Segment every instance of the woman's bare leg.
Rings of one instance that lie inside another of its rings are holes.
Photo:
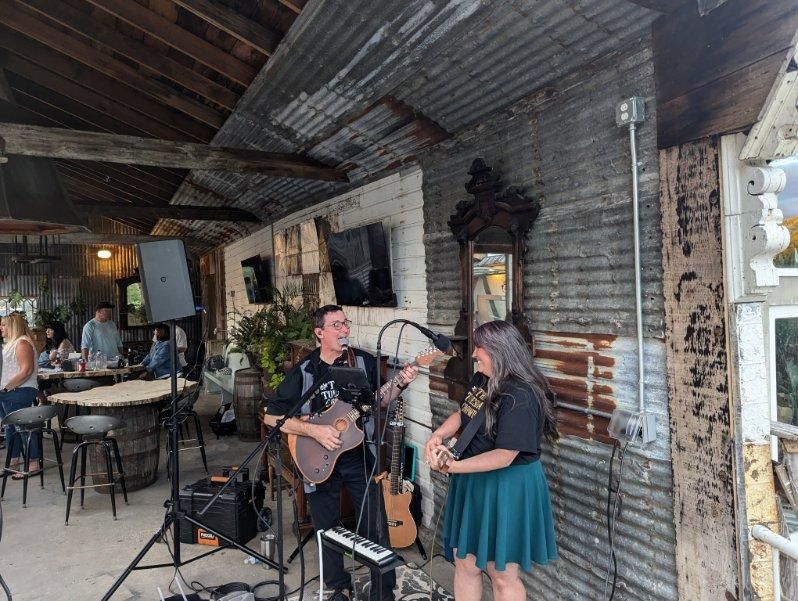
[[[482,597],[482,572],[480,568],[476,566],[474,555],[468,554],[465,559],[457,558],[455,549],[455,567],[454,590],[454,596],[457,601],[481,601]]]
[[[494,601],[523,601],[527,598],[524,586],[519,576],[518,564],[512,563],[507,563],[504,570],[500,571],[496,571],[494,562],[488,562],[487,568],[487,572],[490,577],[493,591]]]

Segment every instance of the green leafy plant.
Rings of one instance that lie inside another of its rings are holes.
[[[259,345],[260,365],[270,374],[269,385],[274,389],[281,383],[285,376],[282,369],[283,364],[288,358],[290,350],[289,342],[312,338],[312,324],[310,310],[301,301],[301,295],[296,287],[287,287],[281,290],[275,290],[273,303],[260,311],[264,320],[263,332],[259,339]]]
[[[65,324],[70,321],[73,316],[85,314],[87,307],[86,302],[80,299],[76,299],[68,303],[62,303],[49,310],[45,309],[40,309],[35,313],[34,322],[35,327],[46,327],[50,322],[59,321]]]

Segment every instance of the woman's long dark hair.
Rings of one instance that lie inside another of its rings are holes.
[[[52,322],[45,327],[53,329],[53,338],[46,338],[45,350],[49,351],[58,349],[63,340],[68,338],[63,322]]]
[[[492,374],[487,385],[486,430],[490,434],[494,427],[499,401],[502,395],[502,387],[509,378],[514,378],[527,384],[532,390],[539,401],[544,419],[543,434],[552,442],[559,437],[557,430],[554,409],[555,396],[545,377],[534,364],[529,346],[515,326],[508,322],[498,320],[485,323],[474,330],[474,344],[488,352],[492,362]]]

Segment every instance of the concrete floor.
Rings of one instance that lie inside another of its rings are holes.
[[[0,573],[10,587],[15,601],[29,601],[47,599],[89,600],[101,598],[150,537],[158,530],[164,515],[163,503],[169,496],[169,487],[164,468],[165,452],[162,438],[159,478],[152,486],[129,494],[129,506],[117,496],[117,521],[112,520],[109,497],[87,490],[85,508],[80,510],[77,496],[73,501],[69,526],[64,526],[65,496],[61,491],[58,473],[52,467],[46,471],[44,490],[32,479],[29,485],[27,509],[21,506],[22,484],[9,479],[3,506],[4,523],[0,545]],[[237,550],[226,549],[180,569],[187,581],[197,580],[208,587],[238,580],[252,584],[277,577],[275,570],[244,563],[246,556]],[[218,396],[201,396],[196,408],[203,418],[210,472],[218,472],[221,467],[239,462],[254,448],[254,443],[241,442],[234,436],[216,440],[206,423],[218,405]],[[158,599],[156,587],[160,587],[165,596],[174,572],[172,567],[132,572],[114,596],[115,600]],[[181,481],[184,485],[205,476],[198,451],[189,450],[181,454]],[[453,566],[437,557],[425,569],[432,568],[433,578],[448,590],[452,590]],[[158,543],[149,552],[141,565],[171,562],[165,544]],[[315,544],[305,546],[306,580],[319,574]],[[286,577],[287,586],[291,591],[299,585],[299,560],[292,564]],[[181,545],[183,560],[196,556],[208,548],[195,545]],[[408,562],[420,565],[423,561],[414,546],[401,552]],[[290,532],[292,498],[285,496],[286,532]],[[286,556],[297,544],[290,534],[285,543]],[[306,588],[306,600],[309,593],[318,593],[317,579]],[[69,462],[71,446],[67,443],[64,447],[64,461]],[[423,531],[422,538],[429,554],[429,531]],[[45,455],[52,457],[52,447],[45,440]],[[68,476],[68,463],[64,469]]]

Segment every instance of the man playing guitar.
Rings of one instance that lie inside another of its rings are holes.
[[[376,359],[366,352],[349,347],[350,322],[339,305],[326,305],[315,311],[313,317],[314,333],[320,345],[303,361],[291,369],[277,391],[276,397],[267,405],[263,423],[272,427],[297,401],[308,390],[320,385],[320,391],[300,412],[305,415],[321,411],[339,396],[329,373],[331,366],[359,367],[364,370],[373,392],[375,385]],[[366,453],[361,445],[341,455],[328,479],[315,486],[305,485],[313,527],[318,530],[331,528],[339,524],[340,490],[345,486],[352,500],[357,504],[365,500],[366,484],[364,474],[370,474],[374,459],[370,448]],[[352,589],[351,577],[344,569],[343,556],[325,547],[323,551],[324,577],[325,585],[334,591],[327,601],[345,601],[350,598]],[[311,424],[299,418],[293,418],[286,421],[282,428],[283,433],[311,437],[328,450],[335,450],[341,446],[339,430],[330,425]],[[417,367],[407,366],[402,371],[401,384],[388,390],[381,399],[382,406],[387,407],[418,374]],[[383,591],[371,590],[370,599],[392,600],[396,573],[392,571],[382,575]],[[365,511],[360,534],[376,542],[375,510]],[[376,507],[377,487],[373,481],[368,485],[370,507]],[[387,546],[388,536],[386,521],[381,526],[383,544]],[[372,574],[372,583],[377,581],[376,574]],[[374,429],[366,424],[367,433]]]

